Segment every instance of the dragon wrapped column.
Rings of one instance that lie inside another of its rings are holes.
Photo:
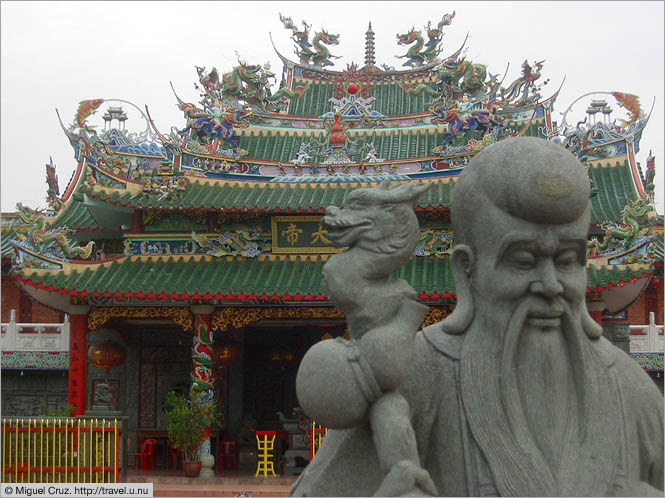
[[[213,342],[212,331],[210,325],[210,319],[214,306],[196,305],[191,307],[194,317],[194,328],[192,352],[193,367],[191,377],[192,381],[190,390],[201,394],[201,403],[211,403],[214,397],[214,392],[215,371],[212,359],[212,348]],[[210,439],[208,437],[201,446],[200,455],[210,455]],[[205,470],[212,472],[211,469],[204,469],[208,465],[204,465],[201,476]]]

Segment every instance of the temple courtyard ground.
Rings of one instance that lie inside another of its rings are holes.
[[[202,478],[189,478],[184,476],[181,471],[152,471],[143,473],[132,471],[128,472],[127,481],[136,483],[149,482],[153,483],[153,492],[155,497],[235,497],[239,496],[258,497],[275,497],[288,496],[292,484],[298,476],[255,477],[253,473],[238,471],[217,473],[214,477]]]

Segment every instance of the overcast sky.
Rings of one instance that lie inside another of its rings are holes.
[[[184,120],[169,86],[171,81],[182,100],[196,103],[200,99],[193,85],[197,80],[195,66],[216,67],[221,73],[237,65],[236,53],[249,64],[270,62],[274,73],[281,74],[281,63],[272,48],[269,33],[280,53],[295,61],[290,33],[279,20],[279,13],[291,17],[300,27],[302,19],[312,25],[311,34],[321,28],[340,35],[340,44],[331,48],[332,54],[343,56],[333,69],[344,69],[350,62],[364,63],[365,32],[371,20],[376,42],[376,63],[400,68],[407,48],[397,45],[395,34],[437,23],[445,13],[457,12],[452,24],[445,28],[442,57],[455,51],[469,32],[467,60],[487,65],[489,72],[502,75],[510,63],[504,87],[519,76],[521,63],[545,60],[541,81],[550,78],[542,93],[548,97],[566,79],[555,106],[554,119],[561,122],[560,114],[578,97],[590,91],[619,91],[638,95],[643,109],[648,114],[655,97],[655,106],[642,140],[638,161],[645,165],[650,148],[656,157],[657,209],[663,213],[664,113],[664,20],[663,2],[282,2],[1,2],[1,211],[12,212],[19,201],[33,207],[45,207],[45,165],[53,156],[62,193],[76,165],[72,149],[59,126],[55,112],[57,107],[66,126],[72,122],[80,100],[95,98],[128,100],[142,108],[147,104],[158,128],[167,133],[171,126],[184,127]],[[627,117],[610,96],[606,96],[618,119]],[[129,129],[143,129],[143,124],[130,113]],[[584,118],[584,103],[574,107]]]

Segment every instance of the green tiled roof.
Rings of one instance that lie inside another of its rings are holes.
[[[322,211],[329,205],[341,205],[350,191],[357,188],[357,184],[332,182],[328,183],[298,183],[234,182],[230,181],[204,182],[192,180],[180,198],[173,196],[160,201],[143,193],[132,195],[125,191],[115,191],[110,194],[84,185],[80,190],[100,200],[123,206],[144,209],[195,209],[218,210],[252,210],[281,212],[308,211]],[[599,168],[589,168],[589,174],[599,193],[592,198],[592,223],[608,220],[620,220],[623,207],[631,200],[637,197],[632,181],[628,164]],[[435,185],[419,202],[419,207],[448,208],[450,204],[453,183],[451,177],[427,180]],[[71,227],[93,228],[97,226],[81,203],[74,203],[58,220],[58,225],[65,224]],[[83,223],[78,225],[75,216],[79,216]]]
[[[617,221],[621,219],[621,212],[626,205],[632,200],[638,199],[633,182],[632,175],[627,161],[620,165],[604,167],[588,167],[589,176],[597,193],[592,199],[592,223],[598,223],[604,221]]]
[[[362,134],[350,130],[348,135],[351,140],[355,141],[361,139],[368,143],[374,143],[378,157],[388,160],[408,159],[428,157],[433,157],[432,149],[443,144],[443,128],[434,126],[421,127],[414,128],[398,128],[374,129],[370,133]],[[282,129],[283,136],[271,129],[260,129],[257,134],[256,129],[241,131],[240,136],[239,147],[248,151],[248,158],[260,161],[274,161],[289,162],[297,157],[297,153],[302,143],[310,141],[310,137],[303,133],[299,134],[292,131],[288,133]],[[482,134],[479,130],[456,137],[451,142],[451,146],[465,145],[472,138],[480,141]],[[541,131],[542,123],[534,120],[522,134],[524,136],[534,136],[543,138]],[[350,156],[353,161],[359,162],[364,158],[359,147],[356,157]],[[522,122],[508,126],[518,133],[524,125]],[[325,135],[318,133],[316,140],[323,140]]]
[[[414,129],[395,129],[388,132],[375,132],[362,135],[355,134],[351,132],[348,136],[353,140],[357,140],[360,135],[367,142],[373,142],[377,152],[377,156],[388,160],[404,158],[419,158],[432,156],[432,149],[443,143],[443,132],[441,128],[429,127]],[[287,162],[296,158],[301,144],[310,140],[308,136],[293,133],[282,136],[277,134],[271,135],[269,131],[261,131],[256,135],[241,134],[239,147],[248,151],[248,157],[257,160]],[[364,158],[360,155],[353,160],[360,161]],[[323,140],[322,136],[317,140]]]
[[[104,295],[178,297],[241,298],[252,295],[260,297],[265,294],[268,298],[278,297],[284,299],[309,295],[311,299],[325,299],[321,270],[327,258],[321,256],[217,259],[209,257],[171,257],[165,258],[130,257],[101,265],[76,265],[76,269],[69,272],[35,271],[27,268],[16,273],[18,279],[36,287],[59,292],[97,296]],[[445,293],[454,294],[454,288],[448,258],[413,258],[411,262],[393,276],[406,279],[419,293],[437,297]]]
[[[216,259],[208,256],[166,256],[160,257],[129,257],[103,264],[89,265],[72,265],[73,269],[64,271],[22,269],[17,272],[16,277],[29,285],[55,292],[98,296],[179,297],[242,299],[247,298],[324,299],[325,292],[320,272],[327,258],[322,256],[235,258]],[[427,258],[415,257],[392,277],[404,278],[423,297],[440,297],[454,295],[455,289],[448,258]],[[587,268],[588,289],[595,290],[621,285],[648,274],[652,270],[647,264],[622,267]]]
[[[11,243],[11,240],[15,240],[15,232],[10,229],[6,230],[3,230],[0,239],[0,257],[3,259],[12,258],[15,252],[14,247]]]
[[[412,97],[406,94],[404,90],[392,81],[387,83],[374,83],[374,89],[367,95],[377,97],[373,104],[373,109],[387,116],[426,112],[428,108],[428,102],[432,101],[432,96],[425,93]],[[333,106],[329,99],[337,96],[333,91],[335,84],[331,82],[312,82],[301,98],[292,100],[289,105],[288,113],[293,115],[318,116],[333,110]]]
[[[625,267],[617,266],[606,266],[599,268],[592,266],[587,267],[587,286],[589,290],[600,290],[611,287],[619,286],[640,278],[645,275],[651,273],[652,269],[649,265],[626,265]]]
[[[173,197],[159,201],[143,193],[133,195],[123,191],[115,191],[111,194],[85,186],[82,189],[92,196],[106,202],[142,209],[195,209],[218,210],[252,210],[281,212],[306,211],[322,211],[329,205],[342,205],[348,193],[357,188],[358,184],[340,183],[284,183],[224,182],[209,183],[194,181],[188,185],[181,198]],[[420,200],[419,206],[423,208],[431,207],[436,208],[449,206],[453,182],[448,179],[432,180],[433,186]]]
[[[62,212],[58,215],[53,224],[53,226],[58,227],[66,226],[70,228],[94,230],[99,229],[100,227],[91,215],[87,207],[81,202],[73,198],[71,201],[67,203]]]
[[[664,241],[663,234],[657,234],[657,237],[654,243],[656,260],[662,263],[664,259]]]

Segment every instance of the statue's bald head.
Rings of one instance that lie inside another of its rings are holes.
[[[528,137],[503,140],[480,152],[468,165],[460,175],[454,187],[451,217],[457,243],[472,243],[471,233],[480,229],[478,225],[484,210],[494,207],[507,214],[536,224],[557,225],[572,223],[584,216],[590,217],[589,191],[590,186],[587,174],[582,163],[563,147],[543,139]]]

